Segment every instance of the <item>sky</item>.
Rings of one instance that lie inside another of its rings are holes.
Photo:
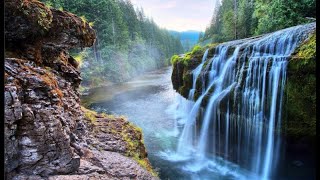
[[[205,29],[209,24],[213,13],[214,5],[214,0],[131,0],[132,4],[136,7],[142,7],[145,13],[148,17],[152,17],[156,24],[163,28],[170,30],[183,31],[192,30],[201,31],[205,31]]]

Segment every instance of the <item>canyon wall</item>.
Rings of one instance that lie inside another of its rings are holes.
[[[73,48],[83,48],[92,46],[96,37],[95,30],[80,18],[73,14],[47,7],[41,2],[34,0],[5,0],[5,121],[5,171],[7,179],[77,179],[82,178],[111,179],[158,179],[147,158],[147,153],[143,143],[142,132],[124,119],[103,114],[101,115],[81,107],[78,89],[82,80],[77,61],[67,51]]]

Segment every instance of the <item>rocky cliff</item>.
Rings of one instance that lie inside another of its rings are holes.
[[[147,158],[147,154],[143,142],[142,132],[124,119],[105,115],[101,115],[81,107],[78,89],[81,79],[77,61],[69,55],[68,50],[72,48],[82,48],[92,46],[96,37],[95,32],[89,25],[78,17],[70,13],[46,7],[43,3],[33,0],[5,0],[5,7],[5,112],[5,167],[6,179],[87,179],[91,178],[98,179],[157,179]]]

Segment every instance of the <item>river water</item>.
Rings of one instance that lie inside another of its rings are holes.
[[[178,104],[186,104],[177,102],[183,100],[179,94],[174,91],[171,82],[172,67],[168,67],[147,73],[142,76],[135,78],[128,82],[121,84],[98,88],[91,90],[89,95],[83,99],[94,99],[90,104],[90,108],[100,112],[104,112],[108,114],[123,115],[127,117],[129,121],[142,128],[144,137],[144,141],[148,152],[148,157],[152,165],[159,173],[160,178],[164,180],[193,180],[202,179],[200,180],[213,179],[225,180],[232,179],[257,179],[256,177],[252,177],[249,172],[243,169],[237,165],[219,158],[214,157],[209,160],[198,162],[196,156],[190,159],[184,159],[175,154],[177,147],[178,139],[183,127],[183,122],[178,122],[183,119],[184,114],[178,114]],[[203,164],[198,165],[195,163],[206,163],[204,169],[197,169],[197,167],[203,167]],[[308,176],[312,178],[312,172],[307,171]],[[289,179],[287,173],[285,179]]]
[[[172,70],[171,66],[166,68],[148,73],[123,84],[95,89],[88,98],[97,99],[92,97],[93,95],[101,98],[90,105],[91,108],[99,112],[104,112],[109,114],[122,115],[126,116],[129,121],[142,128],[144,136],[144,140],[148,153],[148,157],[152,165],[159,173],[160,178],[174,180],[182,179],[186,180],[191,179],[238,179],[225,172],[220,174],[219,172],[207,170],[196,172],[191,172],[183,169],[191,160],[168,160],[166,154],[176,149],[179,133],[182,129],[176,120],[178,116],[176,109],[178,104],[177,101],[180,97],[173,89],[171,82],[171,76]]]

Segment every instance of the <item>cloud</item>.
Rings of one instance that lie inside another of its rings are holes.
[[[186,30],[199,30],[204,31],[206,27],[209,23],[214,9],[214,4],[213,0],[200,0],[202,1],[196,0],[131,0],[134,5],[138,7],[142,7],[144,10],[147,16],[151,16],[158,25],[165,28],[175,30],[181,31]]]
[[[171,1],[167,2],[162,4],[163,5],[156,6],[156,8],[161,9],[169,9],[177,7],[177,2],[175,1]]]

